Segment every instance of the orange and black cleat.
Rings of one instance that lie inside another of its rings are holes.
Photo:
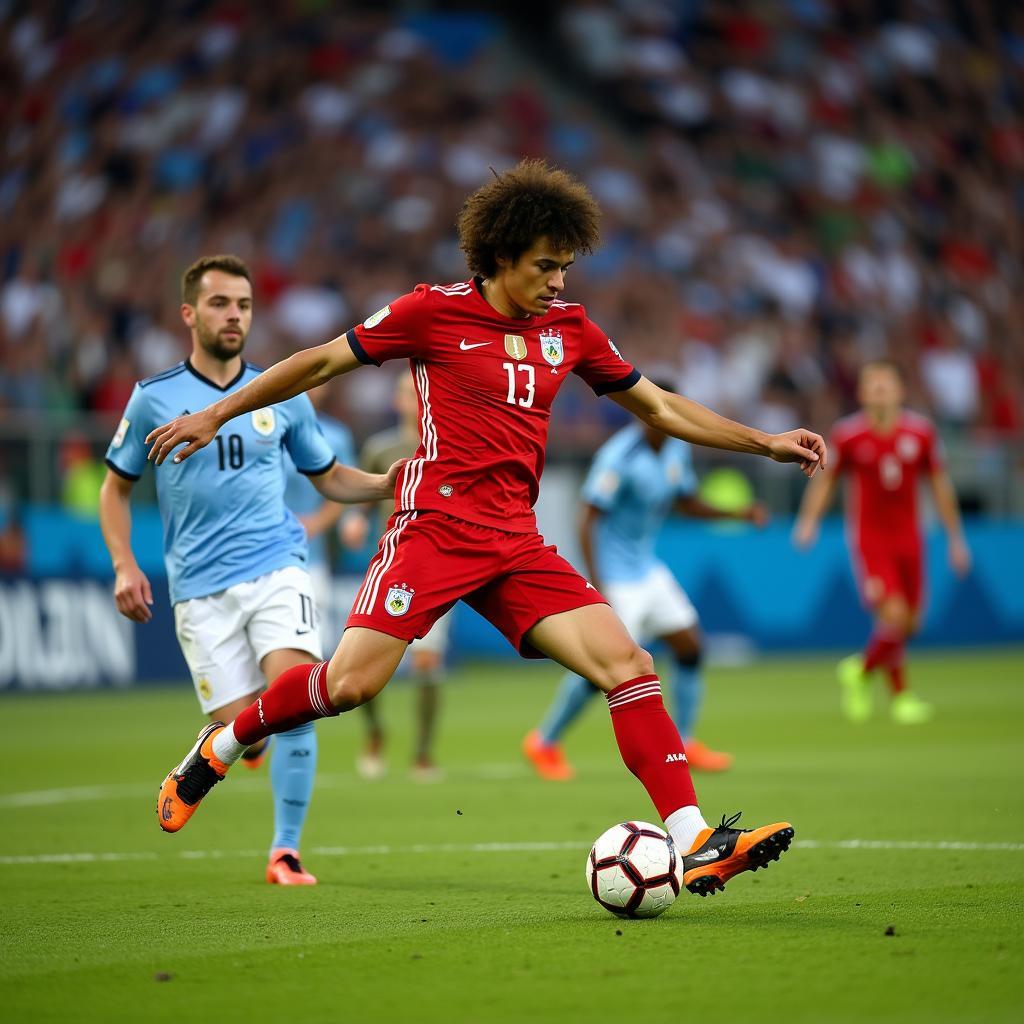
[[[726,821],[724,816],[719,826],[701,831],[688,854],[684,856],[683,884],[691,893],[703,896],[722,890],[729,879],[746,870],[756,871],[777,860],[789,847],[796,831],[786,821],[751,830],[733,828],[740,816],[739,812]]]
[[[175,832],[181,829],[191,817],[211,788],[224,777],[229,767],[213,756],[211,739],[225,727],[223,722],[215,721],[201,731],[195,744],[181,763],[166,776],[159,790],[157,812],[159,825],[165,832]]]
[[[270,743],[270,738],[262,742],[247,748],[242,754],[239,760],[246,767],[251,770],[256,770],[260,768],[264,761],[268,752]]]
[[[550,781],[568,781],[574,777],[575,771],[566,759],[561,745],[557,743],[544,743],[538,730],[532,730],[523,740],[522,748],[524,756],[529,760],[540,777]]]
[[[309,886],[317,884],[317,878],[304,869],[299,858],[298,850],[283,848],[279,848],[271,851],[266,873],[266,878],[269,883],[281,885],[298,885]]]

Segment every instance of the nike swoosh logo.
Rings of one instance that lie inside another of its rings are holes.
[[[460,342],[459,350],[466,351],[491,344],[491,342],[484,342],[467,344],[465,337]]]

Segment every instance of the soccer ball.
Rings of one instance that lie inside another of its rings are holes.
[[[620,917],[645,918],[658,916],[672,905],[680,891],[683,873],[683,860],[670,836],[657,826],[644,822],[624,822],[609,829],[596,840],[589,854],[586,866],[586,882],[595,900],[608,911]]]

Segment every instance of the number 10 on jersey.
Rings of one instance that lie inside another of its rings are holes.
[[[502,366],[508,377],[507,403],[527,408],[532,407],[535,389],[535,369],[533,364],[504,362]],[[517,383],[523,385],[526,393],[521,397],[517,395]],[[517,371],[526,375],[525,381],[517,378]]]

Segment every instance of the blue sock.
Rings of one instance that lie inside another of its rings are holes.
[[[313,788],[317,757],[317,740],[314,724],[311,722],[275,736],[270,755],[270,775],[274,801],[274,814],[275,828],[272,849],[280,848],[299,849],[301,832],[306,816]]]
[[[589,701],[599,690],[585,678],[569,672],[563,679],[556,694],[555,699],[539,729],[540,738],[547,744],[556,743],[566,729],[578,716]]]
[[[703,686],[701,671],[698,665],[685,665],[673,660],[670,682],[672,716],[682,739],[691,738],[702,698]]]

